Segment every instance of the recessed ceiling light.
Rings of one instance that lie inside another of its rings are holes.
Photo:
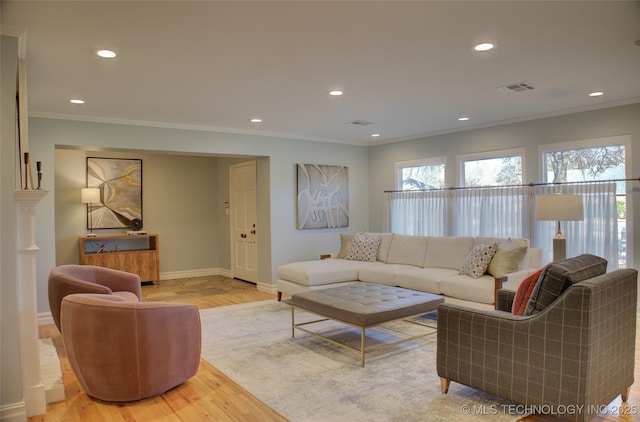
[[[462,116],[458,118],[458,121],[466,121],[470,120],[470,118],[465,116]]]
[[[329,92],[329,95],[334,96],[339,96],[343,95],[343,91],[339,90],[333,90]]]
[[[603,95],[605,93],[601,91],[594,91],[596,92],[591,92],[589,95],[589,96],[594,97],[598,97]]]
[[[117,55],[115,51],[109,50],[104,49],[106,50],[101,50],[97,51],[97,55],[103,58],[109,58],[107,59],[115,58]]]
[[[72,99],[71,98],[70,103],[75,104],[84,104],[85,102],[84,100],[80,99]]]
[[[378,133],[375,133],[371,134],[371,137],[380,137],[380,134]]]
[[[261,123],[262,121],[262,119],[260,118],[254,118],[250,119],[250,122],[253,123]]]
[[[494,44],[490,43],[480,43],[476,45],[473,48],[475,51],[480,52],[488,51],[494,48],[495,46]]]

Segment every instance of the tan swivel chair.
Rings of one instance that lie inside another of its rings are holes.
[[[63,298],[69,294],[80,293],[95,293],[120,296],[129,301],[141,301],[141,284],[139,275],[97,266],[83,265],[63,265],[51,269],[48,281],[48,295],[50,308],[54,322],[58,329],[61,330],[60,317],[60,309]]]
[[[159,395],[184,382],[197,373],[201,351],[201,328],[199,312],[195,305],[157,302],[128,302],[116,295],[91,294],[71,294],[62,299],[61,314],[61,332],[69,362],[80,384],[89,396],[108,402],[125,402],[139,400]]]

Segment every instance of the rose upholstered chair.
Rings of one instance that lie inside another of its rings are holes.
[[[441,379],[443,393],[447,393],[451,380],[514,402],[540,409],[570,409],[561,417],[579,421],[588,421],[620,394],[625,403],[634,379],[638,272],[634,269],[622,269],[605,274],[606,261],[592,255],[583,255],[572,259],[551,264],[545,268],[536,283],[524,316],[512,315],[511,308],[514,291],[499,290],[498,311],[482,311],[449,304],[439,305],[437,328],[437,371]],[[597,260],[605,261],[604,268]]]
[[[69,362],[80,384],[89,396],[108,402],[126,402],[148,398],[161,394],[184,382],[196,374],[199,365],[201,350],[201,327],[199,311],[195,305],[157,302],[130,302],[117,295],[91,294],[70,294],[62,300],[60,320],[62,337]]]
[[[126,272],[90,265],[63,265],[53,268],[50,272],[48,282],[48,295],[50,308],[55,325],[60,331],[60,309],[63,298],[69,294],[78,293],[95,293],[120,296],[129,301],[141,301],[141,282],[138,275]]]

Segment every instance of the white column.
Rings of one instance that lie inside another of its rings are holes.
[[[22,389],[28,417],[46,413],[46,402],[45,387],[42,381],[40,360],[37,315],[36,255],[39,249],[35,241],[35,208],[38,203],[48,192],[43,190],[21,190],[14,192],[14,200],[16,204],[17,238],[17,292],[20,341],[20,360],[22,379]]]

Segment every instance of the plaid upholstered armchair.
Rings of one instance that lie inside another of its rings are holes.
[[[565,288],[554,301],[542,309],[535,309],[529,305],[536,294],[535,288],[525,316],[514,316],[510,311],[514,292],[499,291],[498,311],[482,311],[449,304],[440,305],[438,312],[437,345],[437,372],[441,379],[442,392],[447,393],[451,380],[535,409],[568,409],[576,413],[559,415],[577,421],[588,421],[620,394],[625,403],[634,379],[634,361],[636,334],[637,269],[622,269],[586,279],[573,278],[571,273],[565,280]],[[567,266],[563,262],[549,265],[545,271],[554,264],[561,274],[567,277]],[[543,277],[544,272],[538,281],[537,289]]]

